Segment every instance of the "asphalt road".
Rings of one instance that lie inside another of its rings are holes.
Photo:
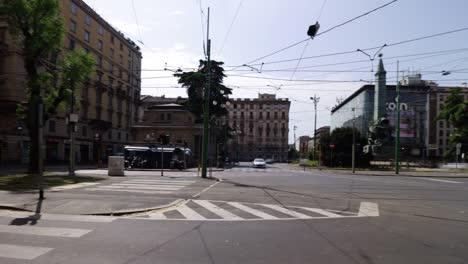
[[[23,263],[45,264],[58,263],[126,263],[130,264],[157,263],[395,263],[468,263],[468,179],[382,176],[358,176],[329,173],[325,171],[305,172],[291,170],[283,165],[274,165],[264,169],[254,169],[244,166],[213,174],[224,181],[201,184],[197,178],[193,187],[188,186],[163,195],[167,197],[184,198],[185,202],[166,210],[121,218],[105,217],[43,215],[37,220],[14,213],[0,213],[0,263],[10,264]]]

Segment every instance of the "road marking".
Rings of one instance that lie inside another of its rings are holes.
[[[71,237],[75,238],[80,237],[92,231],[93,230],[81,229],[59,228],[47,227],[25,226],[20,226],[0,225],[0,233],[9,233],[16,234],[35,235],[50,236],[59,237]]]
[[[15,218],[25,218],[45,220],[59,221],[82,222],[105,223],[109,223],[117,219],[115,217],[103,216],[99,216],[77,215],[72,215],[50,214],[41,214],[37,215],[33,212],[24,212],[4,211],[0,211],[0,216],[4,217]]]
[[[168,218],[161,212],[156,212],[158,213],[153,213],[148,216],[152,219],[163,220]]]
[[[276,205],[249,203],[232,202],[222,201],[190,200],[178,206],[152,213],[146,214],[147,218],[141,218],[141,216],[125,217],[131,219],[154,220],[170,220],[203,221],[264,221],[310,219],[354,218],[371,217],[379,216],[378,206],[374,203],[370,203],[362,202],[359,212],[345,212],[333,210],[328,210],[317,208],[313,208],[293,206],[289,206],[289,209]],[[207,219],[197,211],[203,208],[223,218],[220,219]],[[290,216],[281,218],[271,215],[264,211],[268,208]],[[258,218],[243,218],[234,214],[240,210],[258,217]],[[302,214],[292,210],[301,209],[319,214],[322,216],[313,216]],[[226,203],[234,208],[224,209],[217,206],[212,202]],[[181,216],[174,216],[174,218],[169,218],[163,213],[175,212],[179,212]],[[261,206],[258,208],[250,208],[253,205]],[[199,206],[191,205],[191,201]]]
[[[113,184],[106,186],[101,186],[104,188],[126,189],[133,189],[152,190],[177,190],[181,189],[181,187],[165,186],[152,186],[144,185],[126,184]],[[96,188],[100,188],[99,186]]]
[[[322,209],[317,208],[313,208],[301,207],[301,209],[302,209],[313,212],[326,216],[331,217],[341,217],[341,215],[340,215],[326,211]]]
[[[144,194],[168,194],[173,192],[171,191],[153,191],[147,190],[149,191],[144,190],[140,190],[124,189],[118,189],[108,188],[108,186],[103,186],[99,188],[88,188],[84,190],[93,191],[103,191],[122,192],[143,193]]]
[[[219,216],[224,219],[235,220],[241,220],[242,218],[227,211],[215,205],[208,201],[204,200],[194,200],[192,201],[202,206],[206,209]]]
[[[74,189],[79,188],[92,186],[100,184],[101,183],[91,182],[84,182],[82,183],[72,184],[63,186],[53,187],[49,189],[52,191],[58,191]]]
[[[435,179],[427,178],[418,178],[421,179],[426,180],[439,182],[450,183],[459,184],[463,184],[463,182],[454,181],[448,180]]]
[[[124,181],[119,183],[128,184],[144,184],[149,186],[156,185],[164,185],[179,186],[184,187],[189,185],[193,183],[184,184],[180,183],[161,182],[152,182],[134,181]]]
[[[187,204],[181,204],[177,209],[186,219],[201,220],[205,220],[206,218],[199,214],[194,210],[186,205]]]
[[[198,193],[192,196],[192,198],[196,198],[200,196],[203,193],[207,191],[222,181],[218,181],[214,183],[209,186]]]
[[[191,184],[197,182],[195,181],[187,181],[167,180],[147,180],[131,179],[132,180],[127,180],[127,182],[137,182],[154,183],[166,183],[183,184]]]
[[[228,204],[239,209],[247,212],[263,219],[278,219],[277,217],[273,216],[255,209],[251,208],[239,203],[235,202],[228,202]]]
[[[280,212],[284,214],[292,216],[296,218],[311,218],[310,216],[299,213],[285,208],[281,206],[270,204],[261,204],[261,205],[269,208]]]
[[[52,250],[54,249],[52,248],[38,247],[24,246],[7,244],[0,244],[0,257],[6,258],[17,259],[28,260],[32,260],[42,255],[47,253]]]
[[[374,217],[379,216],[379,211],[378,204],[376,203],[365,202],[361,202],[359,210],[358,216],[363,216]]]

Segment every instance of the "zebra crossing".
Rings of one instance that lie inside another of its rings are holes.
[[[229,171],[234,172],[239,172],[256,173],[270,173],[279,170],[272,168],[262,168],[244,167],[235,167],[230,169],[229,170]]]
[[[175,207],[164,210],[147,213],[132,217],[156,220],[177,220],[200,221],[248,221],[271,220],[317,219],[338,218],[373,217],[379,216],[379,211],[377,203],[361,202],[360,207],[358,212],[353,212],[294,206],[286,206],[272,204],[250,203],[244,203],[225,201],[193,200],[188,200],[183,203]]]
[[[100,224],[109,223],[118,218],[113,217],[101,216],[62,215],[50,214],[41,214],[40,216],[30,215],[33,213],[0,210],[0,219],[12,219],[10,225],[0,224],[0,234],[10,234],[17,235],[20,239],[21,243],[11,243],[7,241],[0,240],[0,264],[2,259],[21,260],[31,261],[56,249],[52,247],[36,246],[28,243],[30,237],[36,236],[53,238],[57,238],[57,246],[63,243],[63,239],[78,239],[92,232],[94,229],[70,228],[67,223],[67,227],[62,227],[63,223],[59,223],[62,221],[76,223],[80,222],[85,223],[95,223]],[[47,226],[29,225],[28,222],[43,222],[47,221]],[[13,221],[21,221],[23,225],[14,225]]]
[[[183,180],[169,180],[157,179],[139,178],[131,179],[120,182],[104,185],[94,186],[90,188],[86,188],[85,190],[90,191],[96,191],[119,192],[126,192],[146,194],[169,194],[179,190],[192,184],[197,181]]]

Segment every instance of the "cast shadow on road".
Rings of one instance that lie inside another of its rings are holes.
[[[10,223],[10,225],[20,226],[27,225],[36,225],[41,218],[41,214],[43,199],[39,199],[36,206],[36,209],[33,215],[27,217],[21,218],[17,218],[13,219]]]

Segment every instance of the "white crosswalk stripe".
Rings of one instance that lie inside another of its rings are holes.
[[[97,191],[120,192],[128,192],[144,194],[168,194],[179,190],[196,182],[197,181],[183,180],[171,180],[140,178],[136,178],[106,185],[93,186],[92,188],[87,188],[84,190],[91,191]]]
[[[53,247],[34,246],[28,243],[30,236],[42,236],[54,238],[77,239],[93,231],[92,229],[86,229],[54,226],[57,225],[63,225],[63,222],[101,223],[108,223],[113,221],[118,218],[113,217],[101,216],[62,215],[54,214],[43,214],[35,215],[35,213],[0,210],[0,218],[12,219],[12,224],[8,225],[0,225],[0,234],[9,234],[18,237],[19,244],[12,242],[11,237],[6,241],[0,239],[0,259],[8,259],[27,260],[31,261],[53,250]],[[14,220],[20,220],[25,222],[36,221],[35,225],[24,224],[20,225],[13,225]],[[46,227],[37,225],[45,221],[48,222]],[[58,246],[63,240],[56,240]],[[55,240],[47,240],[52,244]],[[53,228],[49,223],[54,223]]]
[[[322,208],[294,207],[287,207],[271,204],[259,204],[221,201],[193,200],[189,200],[184,203],[174,208],[138,216],[144,218],[156,220],[172,220],[217,221],[244,221],[267,220],[281,220],[304,219],[344,218],[359,217],[373,217],[378,216],[378,209],[377,204],[371,203],[363,203],[367,208],[372,207],[375,213],[369,214],[362,214],[362,205],[359,212],[354,212],[320,209]],[[205,214],[208,212],[217,218],[210,217]],[[250,218],[245,216],[250,214]]]

